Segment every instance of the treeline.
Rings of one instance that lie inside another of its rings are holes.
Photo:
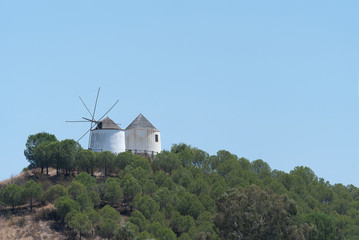
[[[40,168],[42,174],[46,170],[47,175],[50,167],[56,169],[57,176],[61,173],[67,175],[74,172],[84,171],[92,174],[96,171],[103,171],[104,176],[115,173],[117,174],[121,167],[122,155],[115,155],[107,151],[98,153],[87,149],[83,149],[75,140],[69,139],[58,141],[54,135],[44,132],[33,135],[30,135],[26,143],[26,147],[24,154],[30,164],[29,168]],[[141,159],[138,156],[134,158]]]
[[[288,173],[271,169],[267,163],[261,160],[249,161],[223,150],[212,156],[202,150],[183,144],[174,144],[170,151],[163,151],[151,160],[125,152],[117,155],[107,152],[97,154],[76,147],[76,152],[65,167],[59,167],[59,175],[81,171],[72,181],[62,185],[41,184],[30,181],[21,186],[9,185],[0,189],[0,204],[13,207],[26,201],[30,204],[30,198],[23,193],[31,185],[41,186],[41,190],[31,192],[44,192],[33,197],[31,201],[52,202],[56,208],[56,219],[75,231],[81,236],[92,236],[97,235],[110,239],[269,239],[308,239],[312,240],[351,239],[359,239],[359,189],[352,185],[332,184],[316,176],[312,170],[306,167],[297,167]],[[93,171],[100,171],[104,177],[96,178],[92,175]],[[124,214],[130,217],[125,221],[120,221]],[[36,167],[41,167],[41,162],[34,163]],[[39,143],[34,145],[34,153],[37,148]],[[23,200],[16,201],[16,197]]]

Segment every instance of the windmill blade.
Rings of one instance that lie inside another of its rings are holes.
[[[87,133],[89,133],[92,129],[93,131],[93,128],[97,125],[94,126],[85,132],[77,141],[78,142],[84,137],[85,137]]]
[[[119,101],[118,99],[115,103],[104,115],[98,120],[97,121],[98,123],[101,119],[102,121],[102,118],[106,116],[106,114],[110,112],[113,108]]]
[[[95,113],[97,105],[98,98],[100,90],[100,87],[99,87],[96,99],[94,109],[92,116],[92,121],[94,121]],[[92,124],[91,122],[91,126],[92,128]]]
[[[92,118],[93,116],[90,111],[89,109],[80,96],[79,97],[80,99],[83,104],[89,113]]]
[[[97,123],[97,121],[89,119],[87,118],[83,117],[81,117],[87,121],[83,121],[86,122],[92,122]]]
[[[98,89],[98,90],[95,103],[94,110],[92,115],[91,126],[90,124],[90,128],[89,132],[93,127],[93,123],[95,116],[96,109],[97,105],[98,98],[100,90],[100,86]],[[88,143],[88,148],[90,148],[91,135],[90,135]],[[96,124],[95,125],[96,127]]]
[[[88,120],[84,121],[80,121],[82,120],[78,121],[64,121],[67,122],[90,122]]]

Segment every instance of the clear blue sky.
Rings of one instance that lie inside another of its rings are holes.
[[[143,113],[161,132],[163,148],[169,150],[173,143],[184,142],[213,154],[222,148],[252,161],[260,158],[269,163],[272,168],[288,172],[296,166],[308,166],[319,176],[333,183],[353,184],[359,187],[359,104],[358,91],[359,69],[359,1],[142,1],[0,1],[0,69],[1,89],[0,180],[17,173],[28,164],[23,155],[26,140],[29,135],[44,131],[55,134],[58,139],[77,138],[89,128],[86,124],[66,124],[64,120],[76,120],[88,115],[77,96],[81,96],[89,105],[93,105],[97,89],[101,85],[98,113],[102,114],[119,98],[119,103],[108,116],[125,128],[139,113]],[[87,146],[86,140],[80,143]]]

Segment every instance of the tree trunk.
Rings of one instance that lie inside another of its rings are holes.
[[[30,202],[30,212],[32,212],[33,206],[33,199],[31,197]]]
[[[46,175],[48,175],[48,165],[46,168]]]
[[[43,175],[44,166],[41,166],[41,172]]]

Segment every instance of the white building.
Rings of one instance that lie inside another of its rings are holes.
[[[95,129],[91,130],[90,135],[90,146],[89,148],[93,151],[99,152],[106,151],[110,151],[116,154],[125,151],[125,134],[124,130],[120,128],[117,124],[113,122],[110,118],[106,117],[106,118],[100,121],[97,125]]]
[[[160,131],[153,126],[141,113],[125,130],[126,142],[126,150],[131,151],[135,154],[137,154],[149,156],[153,156],[160,152],[161,152],[161,140]]]

